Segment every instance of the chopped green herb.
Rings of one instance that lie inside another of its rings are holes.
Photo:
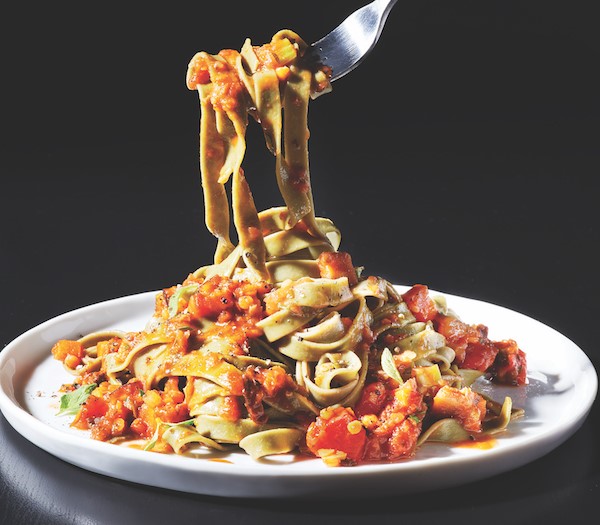
[[[421,421],[421,419],[417,416],[415,415],[412,415],[408,416],[408,420],[409,419],[416,423],[420,423]]]
[[[200,285],[194,284],[183,286],[178,287],[174,293],[169,300],[168,309],[169,317],[174,317],[178,312],[178,307],[180,299],[187,299],[197,291]]]
[[[403,381],[396,367],[391,351],[386,347],[381,354],[381,365],[384,372],[391,378],[397,381],[398,383],[403,384]]]
[[[69,393],[63,395],[60,400],[60,405],[58,415],[76,415],[82,404],[84,404],[93,390],[97,388],[97,384],[91,384],[89,385],[84,385]]]

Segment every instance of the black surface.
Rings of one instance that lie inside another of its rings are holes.
[[[589,3],[529,1],[420,1],[395,5],[375,52],[358,69],[334,84],[334,92],[313,102],[309,116],[311,165],[317,212],[334,220],[343,232],[342,246],[367,271],[401,284],[426,283],[433,289],[497,303],[536,318],[561,332],[578,344],[598,367],[600,360],[597,331],[600,141],[599,41]],[[183,84],[187,62],[196,51],[240,47],[247,36],[259,45],[285,26],[314,42],[362,3],[304,1],[301,6],[259,1],[232,6],[198,2],[130,6],[44,3],[4,9],[0,160],[0,259],[1,299],[0,348],[28,329],[63,312],[106,299],[171,286],[211,259],[215,243],[204,227],[197,159],[198,102]],[[335,504],[232,500],[180,494],[111,480],[63,463],[22,439],[0,415],[0,523],[166,523],[172,521],[262,523],[363,523],[376,520],[386,523],[548,523],[579,522],[595,513],[600,495],[599,414],[597,402],[584,426],[560,448],[521,469],[462,487],[412,496]],[[279,204],[271,160],[254,125],[244,166],[259,208]]]

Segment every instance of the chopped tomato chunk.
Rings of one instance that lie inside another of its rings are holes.
[[[507,340],[494,343],[499,352],[492,367],[492,377],[500,383],[519,386],[527,384],[527,366],[526,355],[523,351],[519,349],[517,343],[513,340]]]
[[[448,386],[443,386],[434,397],[430,413],[439,418],[450,417],[457,419],[467,432],[477,432],[481,431],[481,425],[486,412],[486,402],[483,397],[467,387],[460,389]]]
[[[421,422],[417,419],[407,418],[394,428],[387,442],[387,459],[391,460],[410,457],[414,455],[417,445],[418,438],[421,432]]]
[[[320,416],[309,426],[306,436],[306,442],[309,449],[315,456],[320,456],[320,451],[329,450],[343,452],[349,460],[356,462],[362,459],[366,441],[366,432],[360,422],[355,416],[352,410],[347,408],[338,406],[334,408],[330,407],[322,410]]]
[[[410,289],[401,296],[411,312],[419,322],[425,322],[433,320],[438,313],[434,302],[428,295],[428,286],[417,284]]]
[[[150,437],[154,432],[158,419],[163,422],[175,423],[187,419],[189,415],[183,392],[178,388],[178,377],[171,377],[166,382],[163,390],[154,390],[144,391],[142,383],[135,379],[122,386],[113,385],[107,382],[102,383],[85,401],[72,424],[75,428],[84,429],[90,429],[92,438],[98,440],[105,441],[118,436],[136,435],[140,437]]]
[[[383,409],[388,400],[388,390],[385,383],[381,381],[377,381],[366,385],[362,392],[359,400],[355,407],[356,416],[361,417],[371,414],[379,414]]]
[[[391,460],[410,457],[416,450],[418,438],[421,432],[423,418],[427,407],[423,402],[423,395],[419,392],[415,379],[410,379],[396,389],[387,389],[387,398],[382,410],[371,414],[364,415],[360,418],[368,429],[368,435],[364,459],[371,460]],[[366,400],[361,408],[364,409],[368,407]],[[373,403],[373,408],[378,408]]]
[[[80,421],[93,421],[105,415],[108,410],[108,403],[103,399],[94,395],[90,395],[81,410],[77,418]],[[87,423],[84,423],[82,427],[87,428]]]
[[[481,368],[483,362],[487,363],[488,368],[491,365],[495,356],[495,353],[490,362],[482,354],[488,354],[493,353],[493,349],[476,348],[479,343],[486,345],[489,341],[487,337],[487,327],[483,325],[470,325],[452,316],[438,314],[433,321],[435,329],[446,338],[447,344],[454,350],[456,355],[455,360],[456,364],[465,368],[470,368],[472,364],[474,369],[485,371],[487,368]],[[464,362],[468,353],[473,355],[469,357],[470,362],[468,367]]]
[[[321,277],[325,278],[336,279],[342,277],[347,277],[350,286],[357,284],[358,280],[355,268],[354,268],[350,254],[343,252],[322,252],[319,256],[317,262]]]
[[[488,370],[495,360],[499,350],[493,342],[485,339],[475,342],[469,343],[466,348],[464,360],[462,364],[462,368],[484,372]]]
[[[227,338],[241,345],[248,339],[256,338],[262,335],[262,330],[256,327],[256,323],[266,315],[262,302],[265,295],[272,289],[271,285],[265,282],[255,282],[233,280],[220,276],[215,276],[198,284],[198,290],[191,295],[186,305],[188,314],[182,313],[183,319],[187,316],[191,322],[204,319],[216,321],[215,325],[211,328],[204,330],[201,336],[207,338],[214,336],[222,338]]]
[[[197,292],[192,295],[189,301],[188,309],[193,316],[197,318],[201,318],[216,319],[221,312],[233,309],[235,305],[232,287],[229,285],[232,282],[219,276],[215,276],[203,283]]]
[[[456,352],[455,361],[457,365],[461,366],[464,360],[467,346],[470,341],[479,341],[479,334],[473,331],[469,325],[452,316],[438,314],[434,320],[434,326],[437,331],[445,337],[447,344]]]
[[[80,342],[72,340],[60,340],[52,347],[51,352],[55,359],[61,361],[71,368],[74,368],[81,363],[81,359],[85,356],[85,350],[83,346]]]

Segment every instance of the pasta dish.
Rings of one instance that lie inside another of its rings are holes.
[[[402,293],[383,278],[366,275],[340,247],[341,234],[332,221],[315,215],[308,159],[308,101],[331,90],[331,70],[311,60],[305,43],[296,33],[286,30],[276,33],[270,43],[255,47],[248,38],[240,50],[222,50],[217,54],[197,53],[188,64],[187,87],[198,92],[200,105],[200,165],[207,229],[217,238],[214,260],[156,295],[154,314],[141,332],[106,331],[91,333],[77,340],[60,339],[51,350],[75,379],[63,387],[59,414],[74,416],[72,427],[89,431],[92,438],[113,443],[137,441],[144,450],[185,455],[195,450],[242,450],[257,459],[285,452],[318,457],[330,467],[410,458],[423,443],[478,441],[503,431],[524,412],[513,407],[509,396],[500,404],[475,391],[473,383],[481,377],[497,383],[519,386],[527,383],[526,355],[514,340],[490,340],[487,327],[463,322],[442,297],[417,283]],[[284,205],[258,212],[242,165],[246,147],[246,130],[250,119],[261,125],[267,147],[275,159],[275,175]]]

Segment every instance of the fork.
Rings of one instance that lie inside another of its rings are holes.
[[[388,15],[397,0],[374,0],[351,14],[336,28],[322,38],[311,45],[311,54],[314,59],[323,64],[332,68],[332,74],[331,81],[335,81],[350,72],[360,64],[377,43]]]

